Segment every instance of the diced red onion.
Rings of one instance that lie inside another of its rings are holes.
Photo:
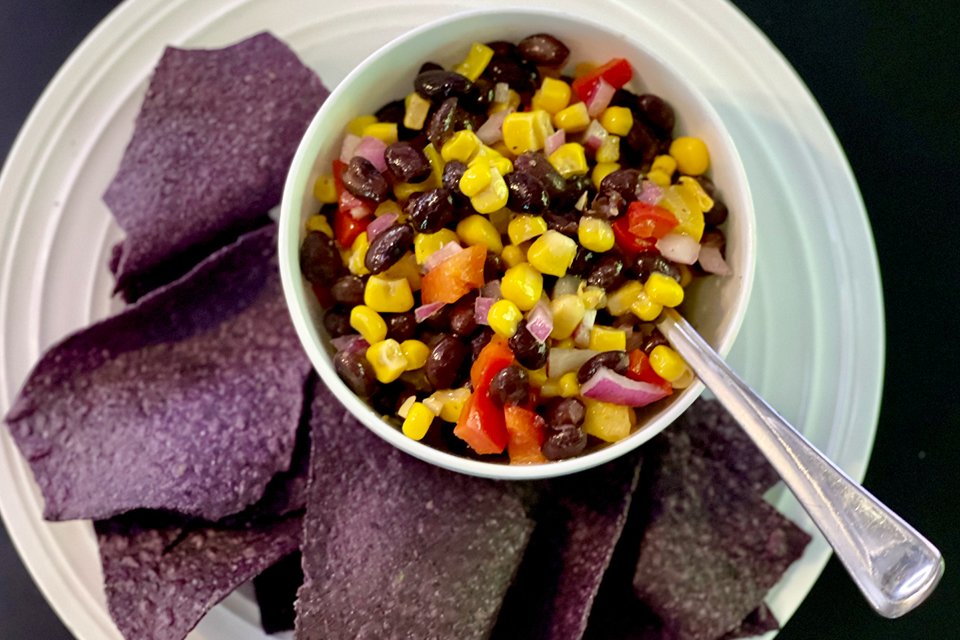
[[[480,290],[480,295],[483,297],[492,299],[497,301],[502,299],[501,285],[501,281],[497,279],[486,283]]]
[[[638,200],[644,203],[652,205],[657,205],[663,197],[663,188],[653,182],[648,180],[643,180],[638,190]]]
[[[352,353],[366,350],[370,345],[362,336],[354,334],[348,334],[332,339],[331,343],[338,352],[344,351]]]
[[[356,148],[354,152],[354,156],[360,156],[371,162],[381,173],[386,171],[387,167],[385,159],[385,151],[387,147],[385,142],[373,136],[363,136]]]
[[[585,348],[589,345],[591,331],[594,325],[597,313],[596,309],[587,310],[581,322],[576,329],[574,336],[574,342],[578,347]]]
[[[590,116],[595,118],[601,114],[609,105],[616,91],[614,87],[601,78],[590,95],[585,102]]]
[[[696,262],[700,253],[701,245],[692,237],[684,234],[670,233],[657,241],[656,248],[661,252],[662,256],[671,261],[689,265]]]
[[[505,82],[497,82],[494,87],[494,102],[506,103],[509,99],[509,84]]]
[[[549,156],[561,146],[566,143],[565,130],[561,129],[548,137],[545,141],[545,155]]]
[[[564,295],[573,295],[577,294],[581,282],[581,278],[575,275],[568,274],[559,278],[554,286],[553,293],[553,297],[554,299]]]
[[[553,316],[550,307],[541,298],[528,315],[526,328],[535,339],[541,343],[545,343],[553,329]]]
[[[361,141],[360,137],[353,134],[347,133],[344,138],[341,149],[340,160],[345,163],[349,163],[350,159],[354,156],[357,148]]]
[[[628,407],[642,407],[670,395],[670,391],[663,387],[644,382],[632,380],[605,367],[601,367],[591,378],[581,386],[580,392],[583,397]]]
[[[378,217],[369,224],[366,230],[368,241],[372,241],[375,237],[388,228],[397,220],[399,216],[396,212],[389,212]]]
[[[600,352],[587,349],[577,349],[554,347],[548,352],[547,373],[549,378],[557,378],[568,372],[577,371],[591,358]]]
[[[464,250],[457,242],[451,241],[429,256],[424,263],[427,273],[448,258]]]
[[[592,120],[590,124],[583,135],[583,142],[584,146],[596,151],[600,148],[607,139],[609,135],[598,120]]]
[[[477,297],[475,301],[475,307],[474,311],[475,315],[475,322],[479,325],[489,326],[488,316],[491,307],[497,301],[492,298],[482,297]]]
[[[490,116],[479,128],[475,133],[484,144],[491,145],[503,139],[502,127],[505,118],[515,110],[511,108],[509,109],[504,109]]]
[[[422,305],[414,310],[416,323],[421,323],[439,311],[446,304],[442,302],[435,302],[423,305]]]
[[[347,211],[355,219],[361,219],[366,217],[373,213],[373,208],[371,204],[355,196],[344,188],[338,199],[338,204],[341,210]]]
[[[730,275],[732,271],[723,258],[718,246],[708,244],[701,247],[698,258],[700,266],[707,272],[720,275]]]

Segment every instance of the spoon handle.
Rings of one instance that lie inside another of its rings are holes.
[[[659,329],[702,381],[740,424],[767,458],[816,524],[868,601],[879,614],[889,618],[899,617],[922,603],[938,584],[944,569],[941,553],[930,542],[831,462],[736,375],[725,362],[680,315],[669,309],[659,320]]]

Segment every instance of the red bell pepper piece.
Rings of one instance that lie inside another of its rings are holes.
[[[634,200],[629,206],[627,214],[629,225],[629,231],[639,238],[654,238],[659,239],[664,237],[680,223],[675,215],[666,208]]]
[[[668,396],[672,391],[672,384],[661,377],[654,371],[646,353],[639,349],[629,352],[629,366],[626,376],[630,379],[655,385],[662,388],[668,392]]]
[[[581,100],[586,101],[593,91],[600,78],[604,80],[616,89],[620,89],[632,79],[633,72],[628,60],[621,58],[614,58],[605,64],[574,80],[571,86]]]
[[[342,180],[342,174],[347,165],[338,159],[333,161],[332,165],[335,189],[338,200],[338,207],[334,221],[334,230],[335,238],[343,248],[349,248],[360,234],[365,231],[371,220],[376,204],[356,197],[346,189]],[[355,217],[352,212],[364,213],[359,218]]]
[[[627,257],[634,257],[641,252],[652,251],[657,251],[654,239],[642,238],[632,233],[629,229],[629,221],[628,216],[622,216],[612,224],[616,244]]]
[[[517,406],[508,405],[504,408],[505,422],[508,437],[507,444],[507,449],[511,464],[532,464],[548,462],[541,452],[542,444],[545,438],[545,419],[533,411]]]
[[[503,452],[508,442],[508,437],[503,410],[494,405],[486,390],[473,392],[466,402],[454,431],[454,435],[463,440],[478,454],[498,454]]]
[[[502,370],[514,363],[514,356],[505,339],[499,336],[495,337],[484,347],[471,367],[470,376],[474,390],[488,391],[493,377]]]
[[[479,244],[470,247],[446,259],[423,276],[421,282],[421,297],[423,305],[435,302],[454,303],[471,290],[484,285],[484,267],[487,249],[485,244]]]

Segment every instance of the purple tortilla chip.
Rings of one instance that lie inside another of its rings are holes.
[[[265,212],[280,202],[283,183],[298,145],[311,120],[329,94],[315,73],[303,64],[288,46],[268,33],[262,33],[231,46],[213,50],[166,49],[155,70],[136,121],[135,130],[117,173],[103,197],[126,235],[116,272],[118,289],[129,302],[158,286],[179,277],[212,251],[265,222]]]
[[[720,640],[736,640],[742,638],[750,638],[762,635],[770,631],[778,630],[780,626],[776,618],[765,603],[761,603],[759,607],[749,614],[740,624],[737,628],[722,637]]]
[[[302,586],[303,578],[301,554],[297,552],[286,557],[256,577],[253,582],[261,617],[261,625],[266,633],[271,634],[294,629],[295,617],[295,603],[298,589]]]
[[[247,235],[209,257],[181,280],[154,292],[120,314],[77,333],[50,349],[36,366],[7,417],[12,436],[29,462],[46,501],[45,517],[52,520],[104,518],[139,508],[169,510],[214,521],[240,511],[259,500],[273,475],[289,469],[310,364],[297,339],[282,297],[276,260],[275,229],[271,226]]]
[[[632,454],[586,472],[550,481],[549,488],[537,507],[537,524],[515,581],[506,598],[493,634],[493,638],[540,638],[546,640],[577,640],[583,636],[594,599],[623,529],[639,473],[639,457]]]
[[[297,549],[301,540],[302,518],[298,516],[277,520],[261,520],[248,523],[246,527],[227,528],[155,512],[138,511],[95,523],[100,550],[108,608],[125,640],[182,640],[209,610],[238,587]]]
[[[306,640],[341,638],[385,640],[443,638],[466,640],[488,637],[506,592],[516,572],[533,527],[518,499],[501,484],[444,470],[415,459],[384,442],[346,413],[329,392],[319,395],[314,407],[311,483],[304,526],[303,564],[305,579],[297,604],[297,639]]]

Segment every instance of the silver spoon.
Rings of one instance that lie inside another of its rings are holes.
[[[658,320],[659,329],[697,375],[740,424],[773,466],[818,527],[874,610],[887,618],[896,618],[914,609],[932,593],[944,572],[944,561],[938,549],[906,522],[854,481],[829,460],[739,378],[724,361],[678,313],[668,309]]]

